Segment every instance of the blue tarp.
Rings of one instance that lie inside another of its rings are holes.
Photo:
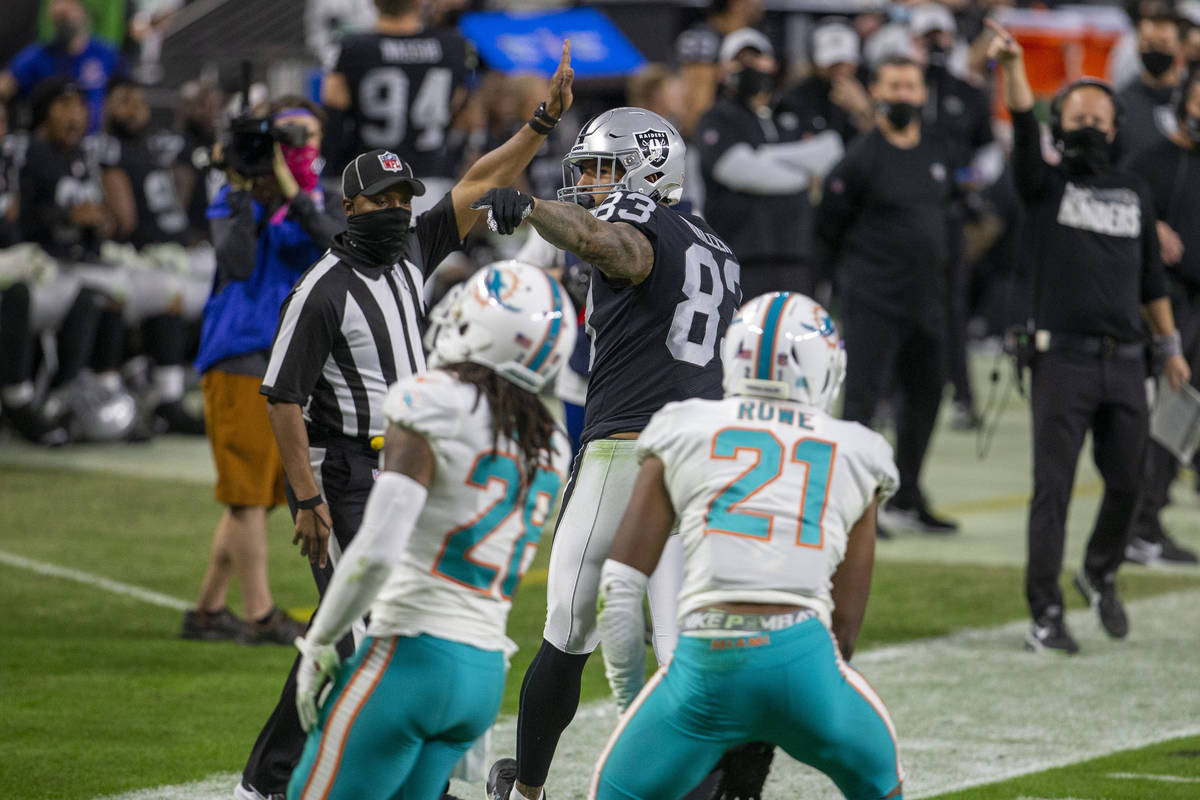
[[[637,71],[645,62],[640,53],[616,26],[601,12],[587,7],[547,13],[485,12],[464,15],[459,22],[461,32],[473,42],[484,62],[490,67],[506,73],[529,72],[550,76],[554,71],[561,57],[561,42],[565,37],[571,40],[572,65],[578,78],[623,76]]]

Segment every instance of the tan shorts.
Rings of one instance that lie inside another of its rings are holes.
[[[202,377],[206,428],[212,449],[217,473],[215,496],[218,501],[229,506],[270,507],[286,503],[284,491],[284,470],[267,414],[267,398],[258,392],[262,381],[260,377],[209,370]]]

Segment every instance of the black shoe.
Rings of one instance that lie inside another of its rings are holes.
[[[264,794],[248,784],[244,778],[239,783],[234,792],[234,796],[235,800],[286,800],[284,793],[274,793]]]
[[[920,531],[926,533],[943,535],[957,533],[959,524],[952,520],[935,516],[923,501],[908,507],[893,502],[887,503],[879,515],[880,519],[888,528]]]
[[[721,782],[719,796],[720,800],[761,800],[763,788],[769,772],[775,749],[775,744],[768,742],[761,741],[749,743],[732,748],[724,754],[717,767],[724,772]]]
[[[29,442],[46,446],[56,447],[69,443],[70,437],[64,414],[51,415],[42,408],[33,403],[19,406],[6,406],[3,411],[4,418],[17,434]]]
[[[240,644],[255,645],[266,643],[289,646],[293,644],[295,639],[305,634],[305,625],[278,608],[274,608],[263,621],[244,620],[237,640]]]
[[[1090,607],[1097,610],[1102,627],[1110,637],[1120,639],[1128,634],[1128,622],[1126,613],[1116,590],[1115,576],[1108,576],[1104,580],[1097,582],[1088,577],[1082,569],[1075,575],[1074,584]]]
[[[966,402],[956,401],[953,407],[949,424],[953,430],[965,431],[976,430],[982,425],[982,418],[974,408],[972,404]]]
[[[155,409],[156,422],[165,427],[165,432],[180,433],[180,434],[201,436],[205,435],[205,426],[203,418],[192,415],[184,406],[182,401],[177,400],[172,402],[159,404]]]
[[[876,536],[878,540],[891,540],[895,538],[895,536],[890,529],[881,524],[880,525],[877,520],[876,529]]]
[[[1060,609],[1054,607],[1035,620],[1025,638],[1025,648],[1034,652],[1057,651],[1070,655],[1078,653],[1079,646],[1067,629]]]
[[[1160,547],[1159,558],[1161,562],[1170,564],[1185,565],[1198,564],[1197,554],[1192,550],[1180,545],[1168,535],[1164,534]]]
[[[182,639],[211,641],[233,641],[241,635],[244,623],[226,607],[216,612],[207,612],[196,609],[185,612],[180,635]]]
[[[516,780],[517,764],[516,760],[512,758],[502,758],[493,763],[488,775],[485,788],[485,800],[508,800],[512,792]]]

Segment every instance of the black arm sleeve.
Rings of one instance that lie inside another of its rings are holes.
[[[1042,157],[1040,134],[1037,123],[1032,111],[1012,112],[1014,142],[1011,160],[1015,184],[1021,197],[1028,202],[1038,199],[1048,188],[1052,170]]]
[[[217,217],[210,220],[210,226],[215,252],[216,263],[220,282],[248,279],[256,265],[257,239],[257,226],[254,217],[252,199],[249,191],[230,192],[227,200],[231,213],[229,217]]]
[[[301,227],[317,247],[322,250],[326,250],[331,246],[333,237],[345,229],[345,224],[326,212],[318,208],[311,198],[305,192],[300,192],[292,199],[288,213],[290,217],[298,221]]]
[[[449,191],[434,207],[417,218],[414,234],[417,238],[421,249],[423,274],[428,277],[447,255],[456,250],[461,249],[462,243],[459,237],[456,215]]]
[[[1138,189],[1141,201],[1143,266],[1141,280],[1141,300],[1143,304],[1164,297],[1167,293],[1165,269],[1161,259],[1159,238],[1157,228],[1157,216],[1153,200],[1148,189],[1144,185]]]

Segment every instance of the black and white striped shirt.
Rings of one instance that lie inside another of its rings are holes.
[[[331,249],[299,279],[284,302],[261,393],[274,400],[301,405],[313,444],[334,435],[364,440],[384,433],[386,425],[382,409],[388,386],[400,378],[424,371],[425,365],[421,343],[422,321],[424,313],[422,289],[427,273],[461,244],[449,193],[434,208],[418,217],[399,263],[387,268],[365,264],[338,234]]]

